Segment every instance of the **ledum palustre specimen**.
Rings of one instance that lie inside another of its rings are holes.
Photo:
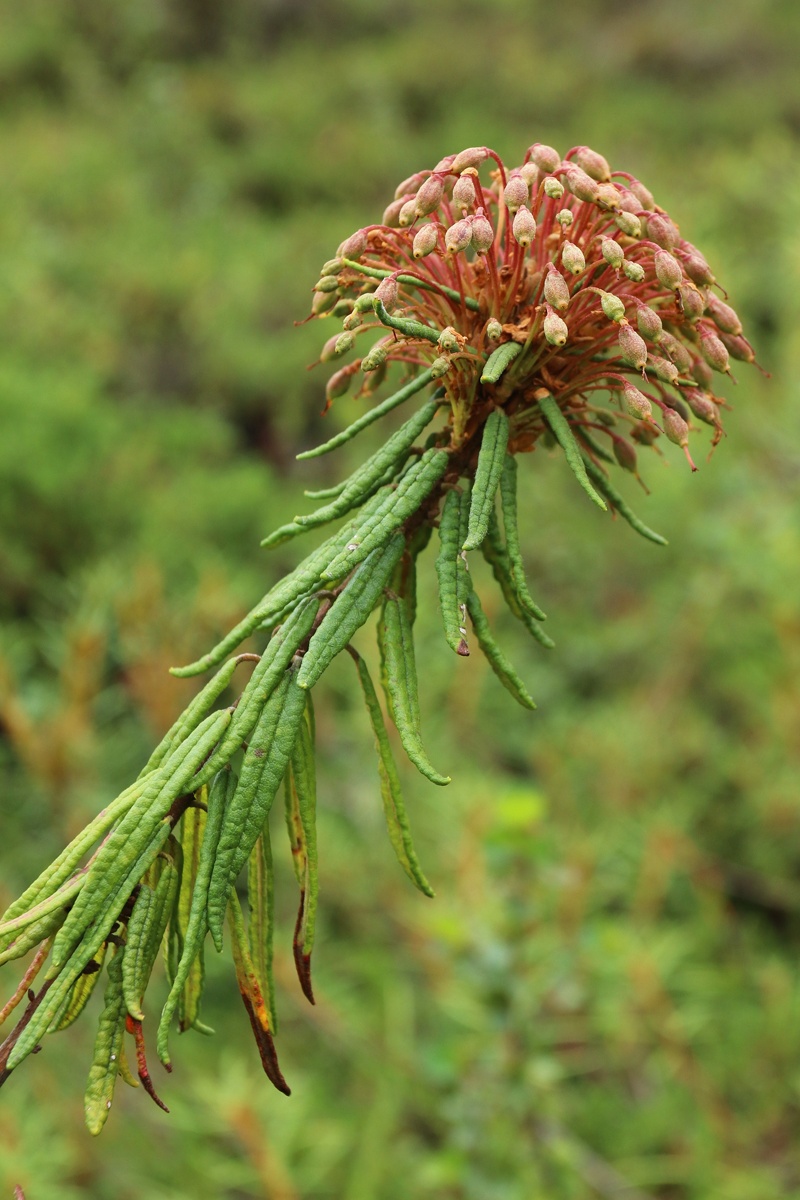
[[[274,923],[271,808],[282,797],[300,899],[293,945],[300,985],[313,1002],[310,965],[317,903],[313,687],[337,654],[351,655],[374,731],[380,787],[390,838],[402,868],[424,893],[432,894],[412,847],[384,707],[410,760],[435,785],[450,782],[430,761],[422,742],[413,638],[419,556],[437,531],[419,591],[424,603],[436,576],[445,642],[459,656],[479,647],[506,689],[526,708],[535,707],[527,688],[493,637],[469,572],[469,555],[484,555],[511,611],[542,646],[551,647],[542,612],[526,581],[517,526],[517,458],[553,449],[597,507],[618,514],[653,543],[664,541],[633,513],[611,480],[617,467],[637,474],[638,452],[666,438],[686,454],[698,420],[720,439],[723,401],[714,391],[715,374],[730,375],[729,358],[755,361],[735,311],[723,300],[709,265],[640,182],[583,145],[565,155],[537,142],[512,171],[488,148],[469,148],[404,181],[379,223],[354,232],[324,266],[315,288],[311,315],[337,327],[322,349],[321,362],[338,364],[327,384],[328,405],[358,387],[366,410],[353,424],[301,458],[327,454],[400,405],[414,411],[351,476],[311,498],[323,503],[265,538],[267,547],[335,522],[335,530],[268,593],[214,649],[176,675],[215,673],[157,747],[137,780],[111,802],[11,906],[0,921],[0,964],[33,955],[1,1018],[20,1017],[0,1049],[0,1079],[5,1080],[46,1037],[72,1024],[98,985],[104,995],[86,1096],[86,1124],[97,1133],[106,1119],[118,1075],[135,1084],[134,1071],[157,1102],[145,1055],[145,1032],[152,1025],[158,1057],[170,1065],[169,1029],[204,1029],[200,1015],[206,938],[220,951],[226,929],[238,982],[267,1076],[288,1093],[276,1056],[272,954]],[[375,612],[382,673],[377,688],[353,639]],[[159,953],[164,956],[170,988],[159,1018],[149,1013],[147,987]],[[236,702],[229,702],[234,674],[250,675]],[[239,652],[248,638],[261,652]]]

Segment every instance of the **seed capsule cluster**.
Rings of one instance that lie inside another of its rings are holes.
[[[413,846],[384,708],[411,763],[434,785],[450,782],[431,762],[423,744],[414,645],[418,559],[437,529],[435,567],[445,644],[463,659],[477,646],[504,687],[525,709],[536,707],[524,683],[495,640],[468,569],[471,553],[485,557],[509,609],[543,648],[554,646],[526,578],[517,523],[518,456],[543,446],[556,449],[591,502],[618,514],[646,539],[662,544],[611,483],[609,468],[638,473],[637,447],[655,445],[662,436],[688,451],[693,418],[710,425],[718,442],[724,401],[713,391],[714,372],[730,376],[730,357],[755,361],[735,311],[720,296],[709,266],[642,184],[584,145],[565,154],[536,142],[512,170],[488,147],[471,147],[402,182],[380,223],[354,232],[323,267],[312,299],[312,316],[342,321],[321,351],[320,362],[338,364],[325,387],[328,407],[355,385],[371,399],[390,375],[399,373],[395,390],[302,459],[328,454],[398,407],[417,401],[416,409],[348,479],[309,496],[323,503],[266,536],[269,547],[336,521],[336,530],[272,588],[216,647],[176,675],[216,672],[157,747],[139,777],[90,824],[0,918],[0,964],[34,955],[0,1018],[23,1010],[0,1050],[0,1084],[51,1034],[75,1021],[104,973],[104,999],[86,1096],[86,1124],[97,1133],[107,1117],[117,1077],[136,1084],[125,1051],[134,1054],[139,1080],[158,1104],[145,1052],[152,968],[163,950],[169,988],[154,1035],[158,1056],[170,1069],[170,1024],[207,1031],[200,1018],[207,940],[222,951],[226,928],[238,985],[266,1074],[279,1090],[288,1092],[275,1051],[275,999],[272,966],[275,920],[271,811],[281,794],[300,901],[292,946],[300,987],[313,1003],[311,974],[318,887],[312,688],[343,650],[354,660],[374,736],[381,796],[391,844],[405,873],[425,895],[433,895]],[[383,703],[353,639],[376,612]],[[238,699],[231,701],[232,677],[248,663],[252,672]],[[250,636],[263,640],[261,654],[236,652]]]

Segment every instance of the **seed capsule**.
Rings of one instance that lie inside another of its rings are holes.
[[[644,269],[640,263],[626,260],[623,265],[623,271],[627,278],[634,282],[638,283],[643,281],[645,277],[645,273]]]
[[[486,337],[491,340],[498,340],[502,335],[503,331],[502,324],[496,318],[492,317],[487,322],[485,330]]]
[[[570,209],[566,208],[558,212],[555,217],[555,221],[564,229],[570,228],[574,220],[574,215]]]
[[[382,367],[386,361],[389,351],[389,345],[381,340],[373,346],[361,361],[361,370],[365,373],[375,371]]]
[[[509,177],[503,192],[503,199],[510,212],[515,213],[521,206],[529,204],[529,188],[520,174],[514,174]]]
[[[693,363],[691,377],[703,388],[710,389],[713,383],[713,372],[706,362],[699,357],[695,357]]]
[[[625,318],[625,306],[622,300],[614,294],[600,289],[594,289],[599,293],[601,306],[604,315],[610,320],[618,322]]]
[[[662,423],[667,439],[687,451],[689,429],[686,421],[674,409],[667,407],[662,412]],[[693,462],[691,468],[695,469]]]
[[[617,241],[612,238],[604,237],[601,241],[601,253],[604,259],[611,267],[617,271],[622,267],[625,260],[624,251]]]
[[[619,208],[626,212],[639,216],[645,211],[638,197],[631,191],[619,183],[616,186],[619,199]]]
[[[643,370],[647,362],[648,355],[646,343],[627,321],[620,323],[618,342],[622,355],[627,362],[637,370]]]
[[[397,228],[399,225],[399,216],[405,205],[415,198],[407,194],[392,202],[384,211],[382,218],[382,225],[391,228]]]
[[[653,342],[658,342],[662,336],[663,328],[661,319],[657,312],[645,304],[640,303],[637,307],[637,329],[642,336]]]
[[[350,351],[353,347],[355,343],[355,337],[353,333],[349,331],[344,331],[335,339],[334,353],[334,357],[339,357]]]
[[[374,293],[374,298],[379,299],[383,304],[387,311],[391,313],[396,308],[398,299],[398,285],[395,277],[389,276],[381,281]]]
[[[326,387],[326,398],[329,402],[339,398],[347,393],[351,385],[353,374],[351,367],[343,367],[332,375],[327,382]]]
[[[320,278],[314,286],[314,291],[321,293],[329,293],[338,291],[339,286],[337,277],[332,275],[328,275]]]
[[[492,224],[486,216],[482,208],[472,220],[472,230],[471,239],[472,245],[476,252],[480,254],[487,253],[492,247],[494,240],[494,230]]]
[[[678,229],[667,215],[661,211],[647,214],[646,223],[646,234],[649,239],[665,250],[670,250],[679,244],[680,236]]]
[[[551,173],[557,169],[561,162],[560,156],[555,149],[547,145],[540,143],[534,143],[529,150],[529,154],[531,159],[542,172]]]
[[[690,388],[682,390],[682,395],[694,415],[707,424],[717,425],[719,420],[717,407],[709,393],[696,389]]]
[[[567,240],[563,244],[561,256],[562,263],[567,270],[576,275],[581,273],[585,267],[585,259],[583,253],[580,248],[571,241]]]
[[[453,327],[449,326],[443,330],[439,336],[437,344],[443,353],[453,353],[458,352],[461,348],[461,343],[456,330]]]
[[[681,283],[683,279],[683,273],[680,265],[671,254],[663,250],[657,250],[654,256],[654,267],[656,276],[662,285],[672,290],[676,289]]]
[[[394,196],[395,200],[407,200],[411,194],[415,194],[427,176],[427,172],[424,171],[415,173],[399,184],[395,190]]]
[[[325,342],[320,353],[320,361],[324,363],[330,361],[336,357],[336,345],[339,339],[343,335],[339,334],[335,334]]]
[[[366,250],[368,245],[368,235],[366,229],[360,229],[351,235],[344,241],[340,245],[337,252],[337,256],[353,260],[358,260]]]
[[[562,183],[554,177],[546,177],[543,183],[544,192],[550,199],[560,199],[564,194],[564,187]]]
[[[320,272],[320,276],[336,275],[341,271],[342,267],[341,259],[335,258],[327,261],[323,266]]]
[[[626,380],[622,386],[623,402],[625,409],[629,415],[640,420],[650,420],[652,416],[652,405],[648,398],[637,388]]]
[[[466,219],[461,219],[448,228],[445,233],[445,247],[448,253],[457,253],[466,249],[470,244],[472,236],[472,225],[470,221]]]
[[[718,336],[711,331],[708,326],[703,325],[699,327],[700,339],[700,351],[707,363],[715,370],[721,373],[729,373],[729,354],[725,345]]]
[[[644,209],[649,210],[653,210],[655,202],[652,193],[638,180],[634,179],[628,181],[629,190],[634,193],[641,203]]]
[[[709,292],[707,296],[707,310],[721,331],[739,337],[742,333],[742,324],[735,310],[721,300],[714,293]]]
[[[676,299],[686,321],[693,323],[699,319],[705,310],[706,301],[703,295],[693,283],[685,281],[676,291]]]
[[[622,438],[614,438],[613,445],[613,453],[618,463],[622,468],[631,472],[635,473],[637,468],[637,456],[635,448],[626,440]]]
[[[622,206],[620,195],[616,186],[611,183],[601,183],[597,185],[595,201],[603,211],[617,212]]]
[[[700,286],[710,286],[716,281],[707,262],[701,253],[690,243],[683,243],[681,256],[686,273],[693,282]]]
[[[523,164],[519,169],[519,175],[523,178],[529,189],[533,189],[538,184],[539,174],[539,170],[534,162],[529,162]]]
[[[313,295],[312,306],[311,306],[313,315],[317,316],[321,316],[329,312],[333,308],[337,301],[337,292],[333,292],[315,291]]]
[[[416,197],[412,197],[400,208],[398,216],[398,225],[402,228],[408,227],[414,223],[417,217],[416,204]]]
[[[362,323],[362,316],[358,311],[354,309],[343,319],[343,327],[345,331],[352,331],[359,327]]]
[[[676,366],[668,360],[662,357],[650,354],[648,357],[647,369],[652,371],[660,381],[675,385],[679,378],[679,372]]]
[[[452,360],[445,355],[441,355],[436,358],[431,365],[430,370],[432,379],[438,379],[445,375],[452,367]]]
[[[605,158],[600,154],[587,146],[579,146],[573,151],[572,159],[583,171],[596,181],[608,181],[611,176],[610,166]]]
[[[640,219],[635,215],[625,211],[620,211],[615,214],[614,219],[617,226],[625,233],[634,238],[640,238],[642,232]]]
[[[722,333],[719,338],[731,356],[736,359],[751,364],[755,363],[755,354],[749,342],[743,337]]]
[[[581,200],[593,203],[597,199],[598,185],[588,174],[579,167],[571,163],[564,168],[564,182],[571,193]]]
[[[452,174],[460,174],[469,167],[477,168],[481,162],[485,160],[488,155],[488,150],[484,147],[472,147],[464,150],[457,154],[450,165],[449,169]]]
[[[517,243],[525,249],[534,241],[536,233],[536,221],[528,208],[521,206],[517,211],[513,223],[512,230]]]
[[[453,186],[453,200],[456,206],[464,213],[474,206],[476,202],[476,193],[473,181],[477,174],[476,170],[472,169],[460,175]]]
[[[664,331],[660,340],[660,346],[666,353],[682,375],[688,375],[691,370],[693,361],[692,356],[682,342],[669,333]]]
[[[555,309],[560,312],[566,311],[570,302],[570,293],[568,285],[564,278],[552,263],[548,263],[543,288],[543,294],[546,301]]]
[[[548,343],[557,347],[561,347],[566,343],[568,335],[568,327],[561,317],[557,315],[549,305],[547,305],[547,314],[543,323],[543,330]]]
[[[436,175],[432,175],[420,186],[415,199],[415,216],[421,217],[433,212],[439,205],[443,197],[444,187],[442,179]]]
[[[430,222],[421,226],[415,235],[412,245],[412,253],[414,258],[418,260],[426,256],[436,250],[438,244],[439,234],[441,227],[437,222]]]

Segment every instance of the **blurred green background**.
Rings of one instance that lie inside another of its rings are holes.
[[[104,1136],[93,1142],[82,1128],[82,1097],[94,1032],[86,1019],[11,1077],[0,1108],[0,1194],[22,1183],[29,1200],[219,1198],[227,1200],[580,1200],[584,1197],[741,1200],[800,1197],[800,794],[800,404],[800,77],[800,5],[787,1],[446,1],[200,0],[4,0],[0,7],[0,765],[3,781],[0,901],[9,900],[131,775],[193,690],[166,670],[204,650],[297,558],[295,546],[260,552],[258,538],[302,507],[302,490],[340,478],[349,457],[295,465],[294,454],[356,415],[351,397],[321,421],[322,372],[307,372],[330,323],[301,326],[318,266],[352,229],[377,219],[401,178],[466,145],[489,143],[513,165],[530,142],[588,143],[645,181],[722,278],[771,379],[739,364],[725,442],[693,477],[676,447],[643,466],[652,497],[628,487],[643,517],[671,539],[662,551],[593,509],[556,458],[523,461],[525,559],[558,646],[550,655],[522,640],[486,583],[489,614],[540,705],[533,715],[516,708],[476,656],[456,662],[439,633],[431,552],[422,573],[419,642],[426,735],[434,760],[455,777],[444,792],[403,771],[419,852],[438,897],[426,902],[397,869],[382,824],[370,736],[349,663],[334,665],[319,691],[321,899],[314,1010],[303,1001],[290,966],[294,895],[287,850],[279,879],[279,1055],[294,1095],[278,1096],[262,1076],[229,966],[212,962],[205,1014],[219,1036],[181,1038],[172,1077],[154,1068],[171,1117],[122,1085]]]

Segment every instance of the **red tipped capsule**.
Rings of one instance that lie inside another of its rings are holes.
[[[397,228],[399,225],[399,216],[404,207],[414,196],[406,194],[397,199],[387,206],[382,217],[382,225],[391,228]]]
[[[680,238],[678,229],[668,216],[662,212],[657,212],[646,215],[646,236],[664,250],[671,250],[678,245]]]
[[[749,342],[743,337],[721,333],[720,339],[725,347],[733,358],[751,364],[755,363],[755,354]]]
[[[453,203],[464,213],[476,205],[476,190],[474,181],[478,175],[476,170],[472,169],[463,173],[456,181],[453,188]]]
[[[600,154],[587,146],[579,146],[574,149],[571,156],[572,161],[594,180],[602,182],[610,180],[611,174],[610,167],[606,159]]]
[[[439,206],[444,193],[444,187],[442,179],[436,175],[432,175],[420,186],[415,199],[415,215],[419,217],[427,215],[434,211]]]
[[[358,260],[364,253],[368,246],[368,235],[366,229],[360,229],[351,235],[340,244],[337,252],[337,256],[353,260]]]
[[[684,318],[687,322],[694,323],[700,318],[705,310],[706,301],[703,295],[693,283],[686,281],[676,290],[676,297]]]
[[[676,384],[679,378],[679,372],[677,367],[670,361],[662,357],[652,354],[648,356],[647,369],[653,372],[660,381],[673,385]]]
[[[712,425],[718,425],[718,409],[709,393],[698,389],[689,388],[682,390],[681,394],[694,415],[706,423]]]
[[[689,431],[687,423],[674,409],[667,407],[662,412],[662,422],[665,434],[670,441],[682,448],[693,471],[697,469],[688,450],[688,437]]]
[[[713,293],[709,292],[707,296],[707,310],[721,331],[739,337],[742,333],[742,324],[735,310],[721,300]]]
[[[716,281],[704,256],[690,243],[683,242],[680,247],[682,260],[686,274],[694,283],[700,286],[710,286]]]
[[[579,246],[568,240],[563,243],[561,257],[562,263],[566,269],[573,274],[579,274],[585,269],[585,257]]]
[[[698,328],[700,336],[700,351],[707,363],[715,370],[721,373],[729,373],[729,354],[725,345],[717,335],[705,324],[700,324]]]
[[[624,407],[628,414],[637,419],[645,421],[652,419],[652,405],[648,398],[630,382],[626,381],[622,383],[622,394]]]
[[[691,372],[693,360],[691,355],[683,343],[678,339],[668,332],[664,332],[660,340],[660,347],[668,356],[682,375],[687,375]]]
[[[411,195],[416,193],[424,180],[428,176],[428,172],[417,172],[406,179],[397,186],[394,195],[395,200],[406,200]]]
[[[398,300],[398,286],[396,278],[390,276],[382,280],[374,293],[374,297],[380,300],[388,312],[392,312],[396,308]]]
[[[634,179],[628,181],[628,186],[631,192],[633,192],[645,210],[653,210],[655,203],[652,193],[638,180]]]
[[[597,197],[598,185],[588,174],[579,167],[570,163],[565,166],[563,176],[564,182],[571,193],[581,200],[594,203]]]

